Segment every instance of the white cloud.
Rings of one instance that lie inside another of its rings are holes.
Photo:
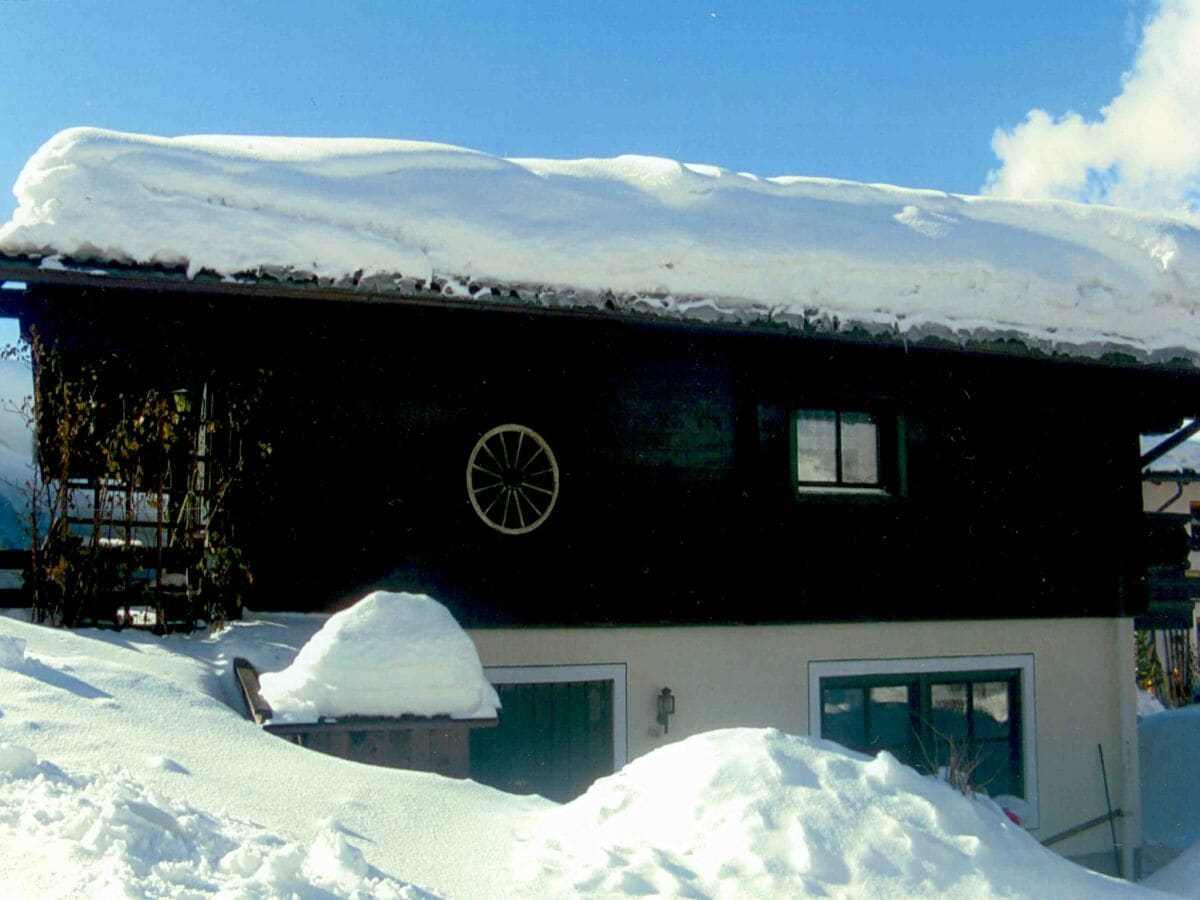
[[[1163,0],[1146,22],[1133,68],[1123,76],[1121,92],[1090,122],[1073,111],[1057,119],[1041,108],[1030,111],[1023,122],[1010,130],[997,129],[991,144],[1002,165],[989,173],[984,192],[1000,196],[1065,198],[1148,209],[1200,212],[1200,0]]]

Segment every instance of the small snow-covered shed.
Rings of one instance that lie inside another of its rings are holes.
[[[502,787],[570,797],[600,773],[675,737],[726,725],[769,725],[893,753],[921,769],[946,761],[951,737],[978,757],[981,787],[1024,799],[1033,831],[1046,838],[1103,812],[1100,772],[1075,766],[1077,746],[1104,746],[1126,848],[1139,842],[1131,619],[1147,602],[1138,438],[1200,416],[1200,230],[1188,220],[1060,202],[1017,202],[809,178],[764,178],[662,159],[507,160],[460,148],[410,142],[228,137],[161,138],[73,128],[50,139],[21,173],[15,218],[0,228],[0,306],[61,349],[67,366],[100,367],[112,393],[140,383],[211,397],[253,381],[260,401],[239,439],[263,448],[237,512],[240,548],[254,573],[252,604],[327,609],[371,586],[430,592],[468,628],[504,707],[474,776]],[[1058,845],[1073,856],[1103,850],[1108,832],[1092,828]]]
[[[457,778],[470,775],[470,730],[495,726],[500,699],[484,674],[476,648],[443,605],[427,596],[376,591],[330,617],[284,670],[259,674],[248,659],[236,659],[234,669],[251,716],[267,730],[302,746],[363,763],[435,772]]]

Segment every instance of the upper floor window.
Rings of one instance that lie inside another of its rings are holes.
[[[881,472],[879,423],[875,414],[863,411],[820,409],[799,409],[794,413],[794,452],[795,482],[799,490],[824,490],[837,489],[880,490],[884,487]]]

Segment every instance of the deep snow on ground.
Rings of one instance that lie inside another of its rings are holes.
[[[1152,693],[1138,687],[1137,694],[1137,715],[1140,719],[1144,717],[1164,712],[1166,708],[1160,700]]]
[[[1166,866],[1148,877],[1142,884],[1163,892],[1176,894],[1187,897],[1194,897],[1200,894],[1200,842],[1193,845],[1173,860]]]
[[[885,752],[873,759],[825,741],[789,736],[770,730],[734,729],[701,734],[633,761],[620,774],[600,781],[581,798],[544,816],[523,867],[551,892],[561,883],[605,894],[735,897],[851,896],[868,897],[1118,896],[1135,887],[1088,873],[1047,851],[986,798],[966,799],[946,785],[920,775]]]
[[[245,718],[230,669],[233,656],[246,656],[261,670],[283,668],[321,624],[321,618],[283,616],[242,623],[215,640],[200,636],[160,639],[142,633],[51,630],[8,618],[0,621],[0,634],[27,640],[24,662],[14,668],[0,668],[0,742],[37,755],[39,771],[23,763],[18,774],[0,774],[0,871],[21,873],[21,894],[29,897],[64,896],[63,884],[120,884],[134,896],[203,896],[222,889],[230,896],[277,897],[380,896],[411,881],[440,896],[494,897],[495,861],[507,858],[513,838],[501,826],[515,826],[549,801],[510,797],[480,786],[431,775],[367,767],[306,751],[262,731]],[[41,792],[53,810],[43,813],[26,798]],[[37,786],[38,772],[56,776],[54,785]],[[207,883],[197,894],[186,880],[195,875]]]
[[[916,339],[931,333],[954,340],[1015,335],[1030,343],[1091,355],[1117,345],[1128,352],[1200,355],[1200,228],[1188,220],[1060,201],[1012,201],[813,178],[763,178],[707,166],[639,156],[580,160],[502,159],[454,146],[407,141],[216,136],[164,138],[76,127],[55,135],[29,160],[13,188],[19,204],[10,223],[0,226],[0,253],[42,256],[46,267],[61,265],[58,254],[83,262],[183,265],[191,275],[207,270],[229,277],[279,268],[381,288],[439,284],[444,293],[508,302],[511,287],[527,301],[556,305],[621,306],[649,314],[839,329],[855,325]]]
[[[6,845],[3,892],[10,896],[134,896],[161,897],[222,895],[229,896],[367,896],[385,898],[417,898],[428,894],[373,870],[336,822],[317,832],[309,843],[292,843],[254,822],[221,814],[211,815],[146,786],[129,770],[95,776],[74,777],[19,745],[0,743],[0,832]],[[170,757],[152,757],[141,763],[185,778],[190,773]]]
[[[155,637],[139,632],[65,631],[30,625],[14,613],[0,623],[0,852],[1,890],[31,898],[67,896],[386,897],[390,896],[507,897],[662,894],[693,897],[837,896],[1090,897],[1149,894],[1142,888],[1088,873],[1046,850],[986,799],[969,799],[882,756],[873,760],[824,742],[763,730],[741,729],[698,735],[641,757],[567,806],[428,774],[374,768],[322,756],[265,733],[245,718],[230,669],[232,657],[247,656],[261,671],[282,670],[323,623],[321,616],[254,615],[217,635]]]

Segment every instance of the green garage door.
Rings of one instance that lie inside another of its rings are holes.
[[[478,729],[471,732],[470,778],[508,792],[522,794],[535,793],[563,803],[581,794],[596,779],[613,772],[613,681],[612,680],[525,684],[499,684],[495,686],[502,704],[497,728]]]

